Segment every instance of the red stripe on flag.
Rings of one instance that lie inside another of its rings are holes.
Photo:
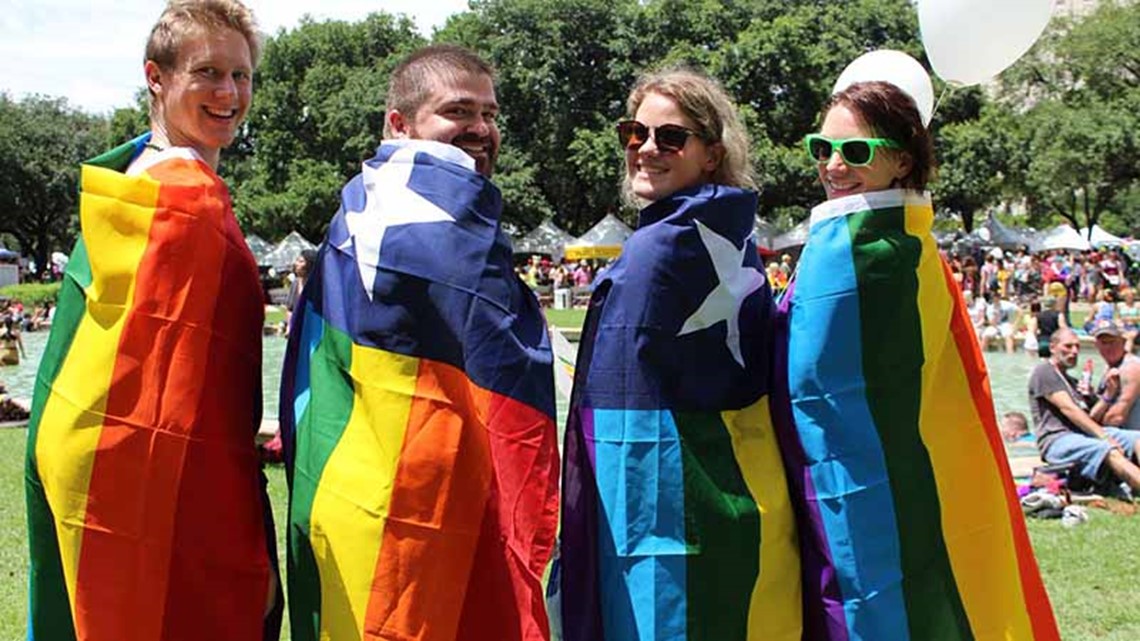
[[[557,521],[558,466],[552,418],[522,403],[476,387],[459,368],[423,360],[391,502],[391,511],[381,544],[371,599],[365,621],[365,639],[394,638],[423,640],[484,639],[500,641],[549,638],[540,576],[551,555]]]
[[[256,271],[233,218],[224,185],[194,161],[166,161],[149,172],[163,183],[148,243],[136,276],[134,303],[122,335],[107,401],[106,417],[89,489],[88,528],[82,544],[76,603],[82,637],[113,639],[259,639],[269,576],[253,437],[260,375],[261,294]]]
[[[1013,535],[1022,587],[1035,639],[1039,641],[1059,639],[1057,624],[1035,560],[1022,513],[1011,482],[1002,483],[1005,494],[1005,501]],[[972,324],[948,264],[943,259],[941,263],[946,285],[954,301],[950,329],[966,372],[985,372],[986,368]],[[1013,479],[992,408],[992,394],[988,384],[988,378],[967,376],[977,415],[982,422],[992,455],[1005,479]]]

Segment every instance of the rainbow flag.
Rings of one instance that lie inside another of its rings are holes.
[[[809,639],[861,639],[1058,639],[1058,632],[1025,529],[996,422],[987,372],[961,295],[937,249],[931,231],[933,213],[928,195],[893,189],[830,201],[815,208],[793,289],[781,303],[786,338],[777,349],[777,370],[785,372],[790,401],[773,404],[795,495],[801,499],[806,627]]]
[[[226,186],[210,167],[187,149],[168,149],[139,174],[122,173],[148,138],[143,136],[83,165],[81,174],[80,238],[68,264],[58,307],[37,379],[28,436],[26,483],[31,561],[29,639],[147,640],[276,638],[276,630],[263,630],[269,581],[272,527],[263,520],[267,511],[254,441],[260,417],[262,294],[257,269],[235,220]]]
[[[801,638],[800,566],[792,505],[768,408],[772,300],[751,235],[757,202],[755,193],[707,184],[652,204],[640,213],[639,229],[627,240],[620,258],[595,284],[578,357],[565,442],[565,467],[559,577],[562,638],[568,641],[611,641],[665,639],[672,641],[797,640]]]
[[[509,242],[499,227],[500,191],[475,171],[472,159],[455,147],[428,141],[386,141],[342,192],[342,201],[293,317],[282,387],[281,424],[291,497],[289,515],[289,602],[293,639],[506,640],[549,639],[549,626],[543,605],[542,575],[551,556],[557,523],[558,474],[551,348],[535,295],[513,274]]]

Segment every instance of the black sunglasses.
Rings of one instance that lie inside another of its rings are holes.
[[[617,123],[616,128],[620,144],[627,149],[639,149],[652,136],[658,149],[663,152],[677,152],[683,149],[690,135],[700,135],[696,132],[680,125],[670,124],[661,125],[652,128],[636,120],[625,120]]]

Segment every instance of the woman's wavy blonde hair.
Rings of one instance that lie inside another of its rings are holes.
[[[711,183],[756,190],[756,186],[750,155],[750,139],[734,103],[716,80],[694,69],[683,67],[672,67],[646,73],[640,76],[627,100],[627,116],[633,119],[647,95],[656,94],[672,99],[681,110],[696,126],[696,132],[706,143],[722,145],[724,151],[719,166],[710,178]],[[622,192],[626,202],[634,206],[645,205],[633,194],[628,172],[623,179]]]

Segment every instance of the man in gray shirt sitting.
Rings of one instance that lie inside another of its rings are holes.
[[[1140,438],[1140,431],[1120,429],[1101,425],[1106,413],[1117,400],[1120,389],[1119,376],[1110,373],[1105,379],[1103,390],[1098,395],[1088,386],[1070,377],[1066,372],[1078,362],[1080,344],[1078,336],[1070,329],[1061,328],[1050,337],[1050,358],[1037,366],[1030,376],[1028,390],[1038,447],[1044,460],[1054,464],[1076,463],[1081,475],[1098,483],[1110,480],[1109,473],[1128,484],[1134,495],[1140,495],[1140,468],[1136,463],[1137,442]]]

